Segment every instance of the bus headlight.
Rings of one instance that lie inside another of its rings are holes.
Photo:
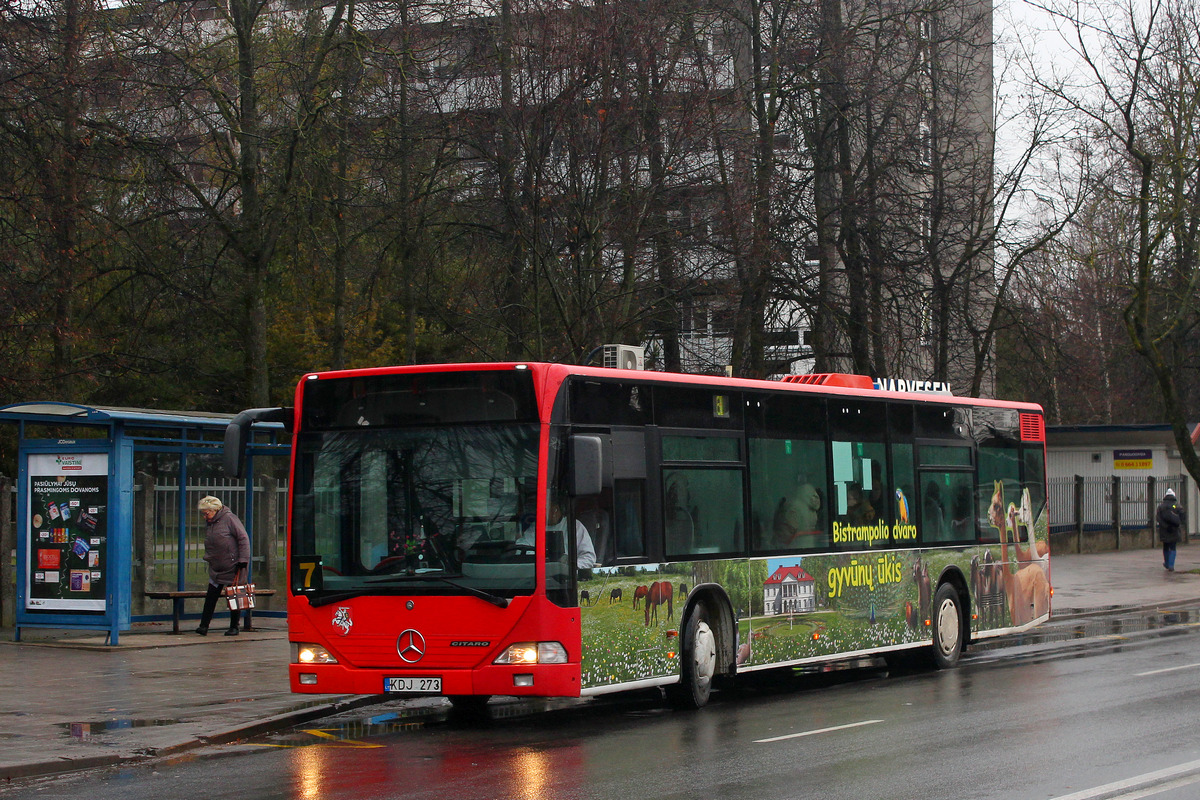
[[[505,664],[520,665],[541,663],[542,664],[562,664],[567,663],[567,654],[564,646],[558,642],[528,642],[511,644],[494,660],[493,664]]]
[[[305,643],[293,643],[293,663],[306,664],[337,664],[337,660],[330,652],[320,645]]]

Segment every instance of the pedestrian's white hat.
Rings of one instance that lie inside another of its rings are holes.
[[[1168,488],[1165,493],[1165,497],[1169,497],[1173,498],[1176,497],[1175,492],[1172,488]]]
[[[224,505],[219,498],[209,495],[201,498],[198,502],[198,510],[204,511],[205,510],[220,511]]]

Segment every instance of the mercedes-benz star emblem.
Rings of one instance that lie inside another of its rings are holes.
[[[426,644],[422,635],[414,629],[407,629],[400,634],[397,640],[397,651],[400,658],[407,663],[416,663],[424,656],[426,649]]]

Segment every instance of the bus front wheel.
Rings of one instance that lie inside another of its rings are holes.
[[[708,702],[716,669],[717,657],[716,653],[717,647],[716,637],[710,626],[706,606],[698,604],[689,617],[683,632],[681,647],[681,670],[680,683],[669,688],[669,694],[673,705],[682,708],[701,708]]]
[[[939,587],[933,601],[933,655],[936,666],[940,669],[955,667],[963,651],[962,614],[958,592],[951,584],[945,583]]]

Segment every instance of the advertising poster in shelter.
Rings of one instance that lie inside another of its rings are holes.
[[[106,611],[108,455],[103,453],[61,453],[57,454],[30,454],[28,458],[27,526],[26,609],[36,611]]]

